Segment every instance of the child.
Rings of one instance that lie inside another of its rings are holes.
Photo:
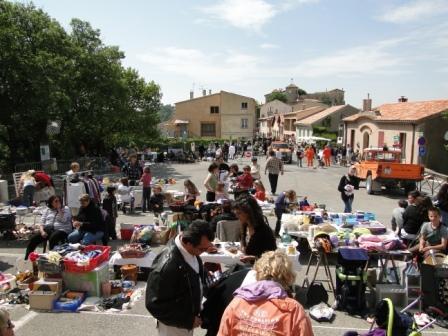
[[[133,191],[132,187],[129,186],[129,181],[127,177],[124,177],[120,179],[120,184],[119,184],[117,193],[119,202],[122,204],[122,208],[123,214],[126,214],[126,204],[130,204],[130,211],[133,212],[134,208],[134,200]]]
[[[266,194],[264,186],[260,180],[256,180],[254,183],[255,189],[255,193],[254,197],[259,201],[263,201],[262,202],[266,201]]]
[[[147,208],[149,209],[150,204],[149,202],[151,195],[151,182],[152,178],[150,168],[149,166],[145,166],[142,177],[140,179],[140,183],[141,181],[143,187],[142,200],[142,212],[145,213]]]
[[[228,194],[225,190],[225,183],[221,182],[218,182],[215,194],[215,201],[218,202],[226,200],[229,200],[229,196]]]
[[[296,202],[296,192],[293,190],[287,190],[289,191],[282,192],[278,197],[275,202],[275,214],[277,218],[277,220],[275,228],[275,234],[278,238],[280,230],[282,214],[288,212],[288,207],[289,203],[293,203]]]
[[[191,180],[188,179],[184,181],[185,193],[184,202],[190,205],[194,205],[195,202],[197,197],[199,197],[200,193],[195,185]]]
[[[440,210],[434,207],[430,207],[428,211],[428,216],[430,221],[424,223],[421,229],[421,236],[419,246],[419,252],[426,256],[431,250],[437,250],[436,252],[446,253],[447,248],[448,236],[448,228],[441,224],[441,219]]]
[[[239,197],[242,194],[247,194],[250,189],[252,188],[253,184],[253,179],[251,174],[251,170],[250,166],[247,165],[243,167],[243,174],[237,177],[237,189],[235,192],[235,199]]]
[[[252,163],[250,167],[251,169],[251,174],[253,179],[255,180],[259,180],[261,179],[260,172],[260,166],[257,162],[257,158],[255,157],[253,157],[251,161]]]
[[[303,196],[305,197],[299,202],[300,209],[302,209],[304,207],[309,207],[310,205],[308,201],[307,196]]]
[[[162,187],[159,185],[155,185],[153,188],[153,194],[150,198],[150,210],[154,212],[154,215],[158,216],[159,214],[163,212],[164,196],[162,193]]]
[[[103,204],[102,206],[104,210],[108,213],[111,220],[110,222],[110,226],[108,229],[110,239],[111,237],[114,241],[115,240],[117,239],[116,228],[115,229],[116,223],[116,219],[118,216],[118,211],[117,200],[115,196],[115,192],[116,188],[113,186],[109,186],[106,188],[107,194],[103,200]]]

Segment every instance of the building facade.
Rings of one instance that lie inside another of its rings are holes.
[[[444,174],[448,174],[448,121],[443,114],[448,111],[448,100],[434,100],[430,101],[411,102],[403,101],[396,103],[382,105],[370,111],[363,111],[344,119],[346,143],[358,150],[371,147],[383,147],[384,145],[401,148],[403,161],[407,163],[420,163],[429,168]],[[424,145],[420,145],[419,142],[423,137]]]
[[[191,137],[212,138],[235,139],[249,139],[253,137],[256,124],[256,101],[252,98],[224,91],[218,93],[206,95],[204,90],[203,96],[175,103],[175,113],[168,123],[169,134],[175,137]]]

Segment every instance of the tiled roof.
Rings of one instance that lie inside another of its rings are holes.
[[[347,105],[336,105],[314,114],[301,120],[297,123],[310,125],[316,122],[329,116],[335,112],[346,107]]]
[[[361,117],[365,116],[377,121],[413,122],[417,122],[442,112],[448,109],[448,100],[433,100],[431,101],[409,102],[403,102],[379,105],[381,106],[374,108],[374,113],[359,113],[351,116],[344,119],[344,121],[354,121]]]

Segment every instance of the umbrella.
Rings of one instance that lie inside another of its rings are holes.
[[[298,137],[297,140],[298,142],[303,141],[307,142],[324,141],[331,141],[331,139],[321,137],[313,136],[309,136],[307,137]]]

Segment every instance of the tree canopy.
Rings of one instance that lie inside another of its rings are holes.
[[[268,102],[272,101],[277,100],[281,101],[285,103],[287,102],[287,97],[285,93],[277,91],[272,91],[274,92],[270,93],[268,98],[267,101]]]
[[[19,162],[39,160],[39,144],[49,143],[53,157],[66,158],[91,153],[99,154],[107,151],[110,146],[131,143],[142,144],[157,138],[161,95],[160,87],[152,81],[147,82],[133,69],[124,67],[121,62],[125,55],[118,47],[105,45],[101,40],[100,31],[94,28],[87,22],[76,19],[71,20],[69,32],[65,31],[59,23],[31,4],[12,3],[4,0],[0,1],[0,165],[12,167]],[[58,121],[61,126],[59,134],[46,135],[47,124],[52,121]]]

